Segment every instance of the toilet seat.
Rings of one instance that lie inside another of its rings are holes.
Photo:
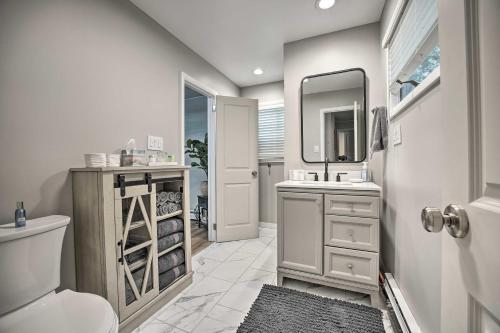
[[[110,304],[103,298],[99,296],[91,294],[74,292],[70,290],[65,290],[57,294],[53,294],[46,296],[32,304],[8,314],[0,318],[0,332],[30,333],[35,332],[68,333],[114,333],[118,332],[118,319]]]

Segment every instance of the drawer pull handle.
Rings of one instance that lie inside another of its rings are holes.
[[[347,232],[348,236],[350,236],[352,240],[352,242],[356,242],[355,237],[354,238],[355,231],[352,229],[348,229]]]
[[[353,267],[353,264],[349,263],[348,265],[347,263],[347,267],[350,269],[354,268]]]

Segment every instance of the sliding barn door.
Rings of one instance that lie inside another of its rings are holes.
[[[259,232],[258,225],[258,189],[257,124],[257,100],[231,97],[217,96],[216,105],[216,182],[217,204],[217,242],[254,238],[258,237]]]
[[[148,190],[148,185],[127,186],[124,192],[119,188],[115,188],[115,210],[117,246],[119,313],[121,322],[149,302],[159,294],[157,246],[156,205],[156,184],[153,184],[152,189]]]

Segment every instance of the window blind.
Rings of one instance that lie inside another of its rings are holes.
[[[437,0],[410,0],[405,10],[402,18],[392,40],[389,45],[388,53],[389,65],[389,77],[391,86],[397,80],[402,72],[414,58],[426,40],[435,28],[437,26],[438,16]]]
[[[284,157],[284,109],[281,107],[277,108],[259,109],[258,118],[258,155],[259,159],[279,159]]]

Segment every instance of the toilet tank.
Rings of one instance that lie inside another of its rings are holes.
[[[61,253],[64,234],[70,218],[66,216],[55,215],[26,221],[26,226],[21,228],[15,228],[14,223],[1,225],[0,226],[0,316],[19,308],[55,290],[60,285],[60,269]]]

